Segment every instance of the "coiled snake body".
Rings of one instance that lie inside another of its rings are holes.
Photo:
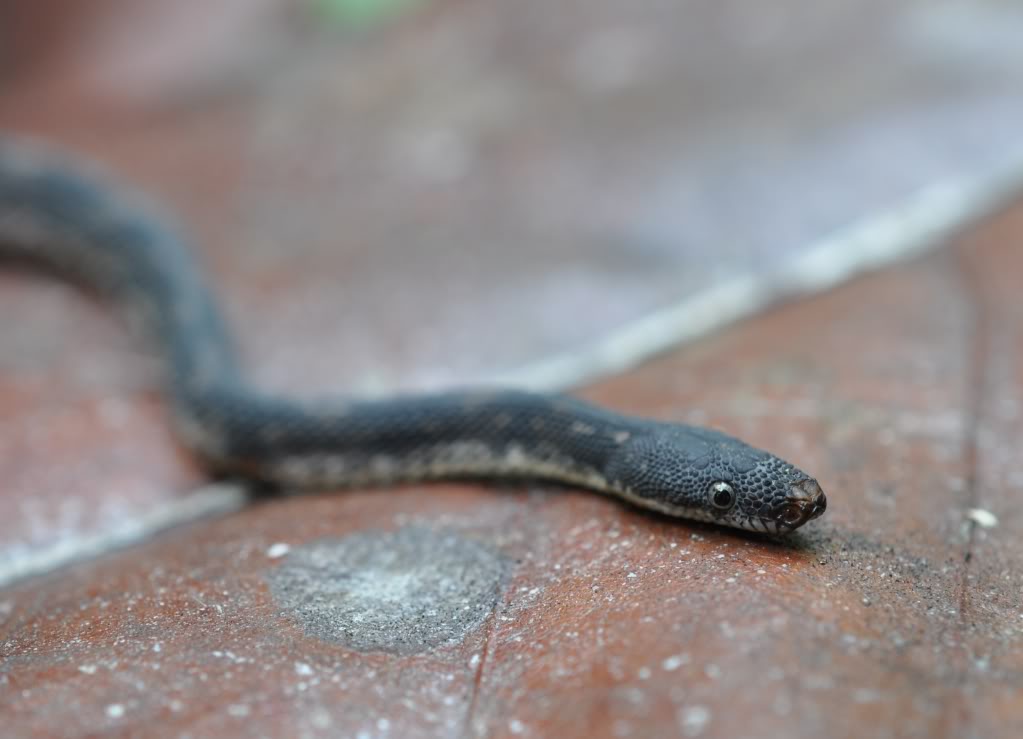
[[[286,487],[324,488],[434,479],[541,479],[597,490],[662,513],[770,533],[786,533],[823,514],[827,502],[818,482],[789,463],[717,431],[706,428],[627,417],[571,397],[511,390],[454,392],[323,406],[270,396],[251,387],[243,378],[220,314],[186,248],[174,232],[123,191],[53,153],[20,141],[0,139],[0,253],[44,264],[87,284],[119,303],[156,340],[166,364],[167,393],[181,439],[214,470]]]

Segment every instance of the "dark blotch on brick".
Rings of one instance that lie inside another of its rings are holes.
[[[299,621],[308,635],[361,651],[416,653],[459,640],[482,624],[497,603],[508,562],[502,555],[483,544],[453,532],[409,526],[394,532],[366,531],[339,539],[320,540],[293,550],[283,564],[265,575],[273,595],[288,615]]]

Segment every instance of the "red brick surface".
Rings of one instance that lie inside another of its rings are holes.
[[[831,501],[827,516],[782,542],[657,518],[582,492],[431,486],[270,502],[224,520],[177,530],[151,543],[6,592],[4,598],[2,711],[20,731],[76,735],[71,726],[200,735],[312,735],[646,736],[759,734],[765,736],[1017,736],[1019,729],[1020,564],[1012,407],[1020,387],[1019,312],[1010,274],[1022,268],[1023,209],[1015,209],[969,236],[954,249],[774,312],[585,393],[617,407],[662,417],[713,422],[797,460],[820,476]],[[395,531],[411,526],[450,532],[497,549],[510,568],[489,618],[457,641],[412,654],[362,653],[303,631],[295,613],[273,597],[267,579],[313,541],[339,542],[359,531]],[[968,511],[979,506],[999,516],[993,529],[971,524]],[[293,550],[277,560],[267,556],[277,542]]]

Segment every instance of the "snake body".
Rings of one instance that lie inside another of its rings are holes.
[[[270,395],[251,386],[243,376],[222,316],[184,240],[131,192],[55,152],[18,140],[0,138],[0,253],[42,264],[89,286],[117,303],[155,342],[164,361],[167,397],[180,439],[214,471],[290,488],[330,488],[437,479],[537,479],[595,490],[671,515],[770,533],[790,532],[824,512],[827,501],[816,480],[787,462],[713,429],[625,416],[569,396],[510,390],[474,390],[356,402],[308,403]]]

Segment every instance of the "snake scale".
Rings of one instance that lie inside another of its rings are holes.
[[[111,298],[155,342],[166,367],[166,393],[180,440],[214,472],[288,488],[330,488],[445,479],[510,480],[535,479],[591,489],[669,515],[775,534],[790,532],[825,512],[826,498],[817,482],[792,464],[713,429],[625,416],[569,396],[510,390],[473,390],[328,404],[303,402],[266,394],[244,378],[221,314],[184,241],[130,191],[51,149],[11,137],[0,137],[0,255],[46,266]]]

